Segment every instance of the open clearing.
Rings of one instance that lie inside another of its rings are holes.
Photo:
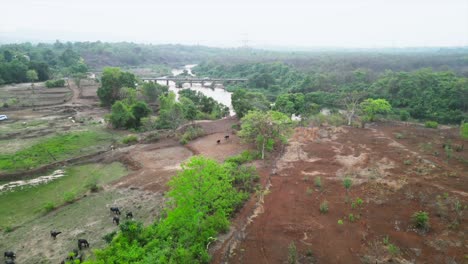
[[[468,177],[467,152],[454,152],[454,156],[447,165],[442,144],[448,140],[455,144],[461,143],[456,129],[429,129],[418,126],[407,126],[400,123],[377,124],[367,129],[326,127],[310,128],[297,128],[285,152],[274,166],[262,164],[259,169],[266,191],[257,194],[237,216],[228,236],[221,245],[217,245],[213,263],[286,263],[289,255],[288,246],[294,243],[297,248],[298,262],[303,263],[382,263],[390,261],[397,263],[465,263],[467,249],[466,229],[467,213],[457,214],[454,207],[458,200],[463,206],[468,205]],[[425,235],[415,229],[410,220],[413,213],[420,210],[428,211],[430,218],[430,229]],[[345,176],[353,180],[348,199],[342,181]],[[323,215],[318,209],[323,200],[328,202],[329,212]],[[362,206],[353,209],[351,203],[359,197],[363,200]],[[389,244],[399,247],[399,254],[390,255]],[[432,149],[422,153],[421,146],[432,143]],[[321,178],[321,189],[315,182],[317,177]],[[355,218],[353,223],[349,217],[350,213]],[[388,243],[383,242],[388,235]],[[341,218],[343,225],[337,223]]]

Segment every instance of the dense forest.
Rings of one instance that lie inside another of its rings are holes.
[[[275,102],[278,96],[285,93],[296,93],[303,94],[307,101],[323,107],[339,108],[343,93],[355,91],[372,98],[383,98],[389,101],[395,109],[395,114],[405,110],[415,119],[433,120],[445,123],[457,123],[467,118],[468,70],[468,48],[440,48],[360,50],[323,50],[292,52],[269,51],[245,48],[224,49],[200,46],[137,44],[127,42],[117,43],[87,42],[63,43],[58,41],[50,44],[12,44],[0,46],[0,84],[15,83],[65,77],[81,74],[89,70],[100,71],[107,66],[117,66],[125,68],[151,66],[161,73],[167,73],[171,67],[195,63],[199,65],[193,70],[199,77],[242,77],[250,79],[248,83],[240,87],[228,86],[229,90],[234,91],[239,88],[244,88],[264,95],[268,101]]]

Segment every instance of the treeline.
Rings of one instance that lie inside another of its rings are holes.
[[[383,98],[390,102],[396,114],[402,111],[407,111],[413,118],[425,120],[433,120],[443,123],[457,123],[468,118],[468,78],[457,74],[452,71],[436,71],[426,68],[408,72],[395,72],[391,70],[380,72],[370,69],[359,68],[341,72],[326,72],[304,71],[295,66],[279,62],[271,63],[221,64],[213,62],[207,62],[199,65],[194,70],[199,76],[222,77],[240,77],[249,79],[248,83],[236,86],[228,86],[228,90],[235,91],[241,88],[246,88],[252,94],[248,95],[255,100],[261,98],[257,95],[262,93],[269,102],[275,102],[281,95],[286,93],[302,95],[308,106],[302,109],[308,109],[320,107],[337,108],[342,108],[343,95],[352,92],[358,92],[370,98]],[[256,100],[262,105],[267,104],[260,101]],[[233,101],[237,100],[235,95]]]
[[[80,54],[73,50],[72,46],[60,43],[50,44],[42,44],[34,45],[28,43],[24,44],[13,44],[0,46],[0,84],[19,83],[31,81],[45,81],[52,78],[58,78],[66,76],[71,76],[75,74],[83,74],[87,72],[88,68]],[[37,74],[37,78],[32,78],[27,75],[28,71],[33,71]]]

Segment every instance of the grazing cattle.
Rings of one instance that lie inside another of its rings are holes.
[[[116,223],[114,224],[119,225],[120,220],[118,216],[114,216],[113,219],[113,223]]]
[[[112,213],[120,215],[121,213],[118,207],[110,207],[110,210]]]
[[[132,218],[133,220],[133,213],[131,212],[127,212],[126,214],[126,218]]]
[[[221,140],[217,140],[217,144],[220,144],[221,142]]]
[[[5,252],[4,253],[4,258],[14,259],[13,260],[16,258],[16,254],[12,251],[7,251]]]
[[[89,244],[87,240],[85,239],[78,239],[78,246],[79,250],[82,250],[82,248],[89,248]]]
[[[51,231],[50,233],[52,238],[55,240],[57,236],[58,235],[62,233],[63,232],[57,231]]]
[[[229,138],[229,135],[225,135],[224,138],[226,140],[230,139]]]

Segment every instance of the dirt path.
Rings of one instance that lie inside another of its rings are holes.
[[[271,187],[248,204],[234,221],[234,226],[237,232],[221,246],[215,245],[218,249],[212,263],[286,263],[290,254],[288,246],[295,243],[299,263],[378,263],[382,263],[391,260],[397,263],[419,262],[424,263],[462,263],[466,249],[466,214],[460,218],[451,208],[457,200],[464,204],[468,203],[466,196],[459,194],[468,191],[467,165],[453,164],[455,169],[425,161],[416,150],[395,141],[384,128],[360,129],[349,128],[339,129],[326,127],[308,129],[298,128],[283,156],[276,164],[277,168],[268,165],[260,171],[264,183],[271,181]],[[414,231],[410,220],[412,214],[420,209],[430,213],[431,231],[424,236]],[[400,255],[392,257],[382,241],[386,235],[400,250]],[[342,183],[344,177],[352,178],[353,184],[348,197]],[[351,208],[351,202],[360,197],[364,204],[359,208]],[[328,213],[322,214],[318,209],[325,200],[328,204]],[[461,221],[457,230],[447,228],[455,219]],[[246,215],[258,215],[250,222],[244,220]],[[444,172],[457,173],[457,177],[442,176]],[[321,178],[321,189],[315,182],[316,176]],[[405,165],[406,160],[411,160],[411,164]],[[351,222],[350,213],[355,219]],[[343,225],[337,223],[341,218]],[[420,137],[419,142],[426,140]]]

